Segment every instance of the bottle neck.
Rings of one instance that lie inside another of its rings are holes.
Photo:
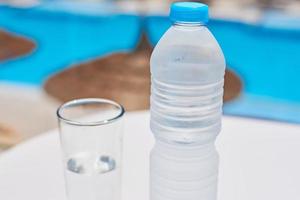
[[[205,24],[200,22],[183,22],[175,21],[173,24],[173,26],[182,27],[182,26],[187,27],[192,27],[190,28],[196,27],[200,27],[205,26]]]

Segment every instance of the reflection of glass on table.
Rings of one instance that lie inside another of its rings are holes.
[[[63,160],[65,169],[66,189],[69,200],[92,200],[96,199],[119,200],[121,197],[121,170],[122,136],[121,130],[122,126],[122,117],[124,113],[123,107],[113,101],[102,99],[80,99],[68,102],[61,106],[57,112],[59,123],[62,150],[63,152]]]

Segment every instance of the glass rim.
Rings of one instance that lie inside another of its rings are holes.
[[[80,126],[97,126],[109,124],[114,122],[121,118],[124,115],[125,111],[124,107],[118,103],[114,101],[108,99],[100,98],[78,98],[80,99],[76,99],[68,101],[59,106],[56,112],[58,119],[68,124]],[[66,108],[73,106],[82,105],[83,103],[87,104],[92,103],[103,103],[108,104],[114,106],[119,109],[119,112],[114,116],[110,118],[102,120],[97,121],[97,120],[89,122],[82,122],[71,119],[67,119],[69,118],[63,116],[62,111]]]

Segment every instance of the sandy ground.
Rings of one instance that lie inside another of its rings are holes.
[[[59,103],[54,101],[50,98],[39,88],[31,86],[13,84],[0,82],[0,149],[3,149],[9,147],[14,144],[50,129],[57,127],[56,115],[55,113]]]

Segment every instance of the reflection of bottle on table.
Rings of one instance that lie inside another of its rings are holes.
[[[163,36],[153,51],[151,59],[152,88],[151,93],[151,129],[156,139],[156,144],[151,153],[150,182],[150,200],[215,200],[217,191],[218,154],[215,149],[214,142],[221,128],[222,103],[225,62],[221,49],[213,36],[205,26],[208,19],[208,8],[205,4],[181,2],[172,4],[170,18],[173,22],[172,26]]]

